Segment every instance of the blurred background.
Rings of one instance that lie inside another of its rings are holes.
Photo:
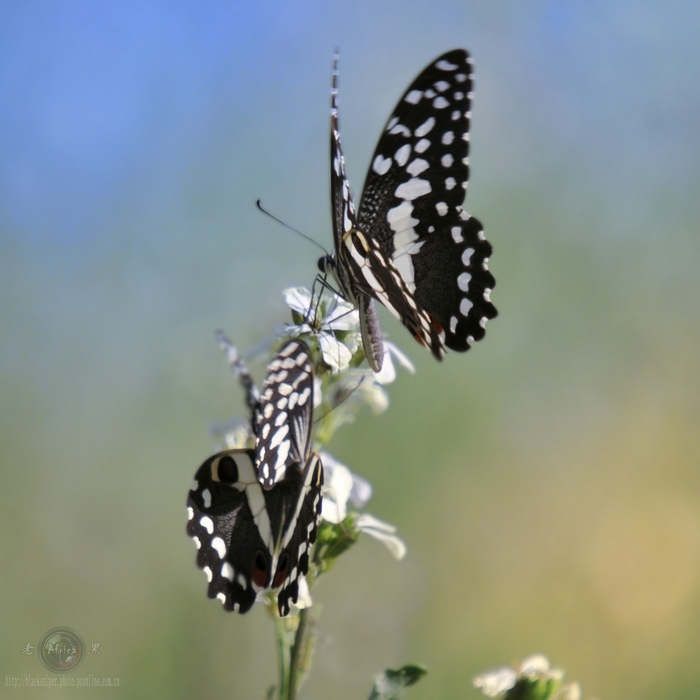
[[[490,266],[499,282],[492,297],[501,314],[475,349],[437,363],[386,313],[383,330],[414,360],[418,371],[390,386],[391,409],[382,416],[365,413],[337,434],[330,451],[375,486],[369,512],[398,526],[410,553],[398,563],[375,541],[363,539],[313,591],[319,607],[319,645],[303,698],[367,698],[375,672],[410,661],[426,664],[431,672],[409,695],[416,700],[480,697],[470,684],[475,673],[539,651],[581,684],[586,698],[688,698],[698,696],[700,623],[699,318],[700,6],[680,1],[485,2],[476,0],[234,3],[235,2],[25,2],[0,5],[0,525],[0,676],[45,673],[37,658],[20,652],[54,626],[67,625],[100,646],[76,675],[120,677],[120,690],[81,690],[81,697],[260,699],[276,675],[273,627],[262,608],[235,617],[207,598],[192,543],[185,535],[185,499],[196,467],[218,447],[209,425],[245,414],[242,395],[213,338],[222,327],[243,351],[252,349],[289,317],[280,290],[313,282],[319,250],[255,210],[255,199],[330,248],[328,173],[329,92],[333,49],[341,48],[341,125],[351,184],[359,191],[377,137],[398,97],[421,68],[446,49],[469,48],[476,65],[468,210],[482,220],[495,251]],[[261,381],[264,361],[251,366]]]

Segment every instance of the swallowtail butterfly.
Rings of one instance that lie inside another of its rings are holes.
[[[208,458],[198,470],[188,498],[188,532],[198,547],[197,564],[208,577],[208,596],[220,600],[226,610],[244,613],[251,608],[259,592],[269,589],[277,591],[280,616],[288,615],[291,602],[297,602],[300,577],[308,572],[310,548],[314,543],[321,513],[323,469],[319,456],[310,450],[313,404],[313,371],[307,346],[300,340],[290,340],[268,365],[266,381],[260,398],[240,358],[234,366],[247,392],[247,401],[253,413],[253,430],[256,435],[255,449],[228,449]]]
[[[485,335],[485,323],[498,314],[489,297],[496,281],[486,266],[493,247],[485,239],[481,223],[462,209],[467,190],[470,110],[472,91],[472,62],[466,50],[456,49],[437,58],[419,74],[396,105],[377,144],[365,182],[357,215],[346,174],[338,124],[337,55],[334,63],[331,118],[331,196],[335,253],[320,259],[318,268],[333,275],[343,296],[359,309],[365,355],[374,372],[380,370],[383,357],[383,341],[373,300],[378,300],[403,322],[418,342],[429,348],[437,359],[442,359],[447,348],[462,352]]]

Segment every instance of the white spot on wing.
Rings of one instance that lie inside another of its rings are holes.
[[[200,520],[200,525],[205,528],[209,534],[212,534],[214,530],[214,524],[212,520],[209,516],[203,516]]]
[[[405,126],[398,123],[394,126],[388,130],[390,134],[394,135],[399,134],[408,137],[412,136],[410,130]]]
[[[449,145],[453,143],[454,139],[454,134],[452,131],[448,131],[443,134],[441,141],[443,145]]]
[[[387,213],[387,220],[392,230],[398,233],[412,228],[420,222],[412,217],[413,209],[413,204],[409,201],[404,201],[399,205],[390,209]]]
[[[446,71],[453,71],[459,67],[455,64],[453,64],[448,61],[444,59],[442,59],[435,64],[438,69]]]
[[[226,553],[226,546],[222,538],[217,536],[213,538],[211,542],[211,546],[218,554],[221,559],[223,559]]]
[[[430,140],[423,138],[415,145],[415,151],[418,153],[423,153],[428,149],[431,144]]]
[[[395,155],[395,159],[398,165],[402,167],[406,164],[410,155],[411,149],[410,144],[405,144],[397,150]]]
[[[417,104],[421,99],[423,95],[423,92],[418,90],[411,90],[404,99],[411,104]]]
[[[472,277],[468,272],[462,272],[458,278],[458,285],[461,291],[468,291],[470,282]]]
[[[460,313],[466,317],[469,313],[473,305],[472,301],[467,298],[463,298],[460,304]]]
[[[449,102],[441,95],[434,99],[432,104],[435,109],[443,109],[449,106]]]
[[[378,154],[375,158],[373,162],[372,168],[374,172],[380,175],[384,175],[390,169],[392,162],[392,158],[385,158]]]
[[[432,189],[429,181],[418,178],[411,178],[410,180],[398,186],[394,195],[401,199],[411,201],[431,192]]]
[[[431,116],[422,124],[415,130],[415,136],[421,138],[427,135],[431,131],[434,126],[436,122],[435,117]]]
[[[425,160],[421,158],[417,158],[411,162],[406,169],[409,174],[413,176],[417,176],[429,168],[429,163]]]
[[[471,264],[471,257],[475,252],[474,248],[468,247],[470,248],[465,249],[462,255],[462,262],[466,268]]]
[[[435,206],[437,213],[441,216],[445,216],[443,215],[447,214],[448,208],[447,204],[444,202],[438,202]]]
[[[228,562],[224,562],[221,569],[221,575],[229,581],[233,581],[234,575],[234,571],[232,566]]]

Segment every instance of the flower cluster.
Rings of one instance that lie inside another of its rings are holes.
[[[509,700],[517,698],[521,700],[581,700],[581,688],[577,682],[562,684],[564,673],[561,669],[551,668],[549,660],[545,656],[538,654],[525,658],[516,669],[508,666],[503,666],[477,675],[473,680],[474,686],[482,691],[486,697],[495,697],[505,694],[504,700]]]

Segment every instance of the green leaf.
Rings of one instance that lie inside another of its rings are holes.
[[[415,683],[427,674],[427,669],[422,666],[414,664],[409,664],[397,670],[389,669],[377,676],[369,700],[398,700],[404,697],[407,688]]]

